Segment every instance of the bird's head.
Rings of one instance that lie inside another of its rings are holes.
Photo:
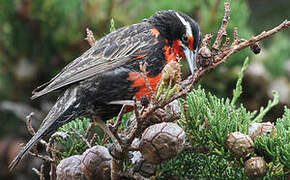
[[[201,31],[199,26],[197,22],[196,22],[190,17],[184,13],[172,10],[164,10],[162,11],[158,11],[155,16],[150,17],[148,20],[154,27],[158,29],[160,33],[168,42],[180,56],[186,58],[188,62],[191,72],[193,73],[197,66],[196,63],[198,50],[201,43]]]

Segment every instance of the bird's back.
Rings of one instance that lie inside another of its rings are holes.
[[[148,52],[149,49],[157,43],[153,41],[155,36],[150,33],[150,30],[153,26],[146,22],[141,22],[143,23],[133,24],[133,25],[121,28],[109,34],[97,41],[96,45],[91,48],[79,57],[74,60],[69,64],[58,74],[48,82],[40,86],[33,91],[32,99],[39,97],[55,90],[65,87],[93,76],[98,75],[105,72],[110,71],[116,68],[130,63],[136,58]]]

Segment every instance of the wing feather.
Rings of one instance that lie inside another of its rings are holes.
[[[143,52],[146,48],[144,47],[152,46],[157,42],[154,40],[155,36],[151,34],[149,30],[151,25],[146,22],[141,23],[122,28],[114,32],[109,34],[97,42],[96,45],[91,48],[78,58],[73,61],[69,64],[58,74],[52,79],[48,82],[41,86],[35,89],[31,98],[34,99],[50,92],[64,87],[101,73],[112,70],[116,68],[131,62],[139,55],[147,52]],[[148,41],[149,38],[144,38],[144,36],[150,36]],[[144,26],[149,26],[145,29]],[[146,42],[142,39],[147,39]]]

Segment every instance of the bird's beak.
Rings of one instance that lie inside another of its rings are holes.
[[[187,47],[186,48],[185,46],[183,51],[186,57],[187,61],[188,62],[191,73],[194,74],[194,70],[196,69],[197,65],[196,61],[197,59],[197,50],[192,51],[192,50]]]

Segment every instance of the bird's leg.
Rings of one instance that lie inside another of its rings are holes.
[[[105,123],[105,122],[98,118],[96,118],[95,121],[96,125],[97,124],[103,129],[104,133],[108,134],[111,139],[112,139],[113,143],[117,149],[117,151],[121,151],[121,146],[122,142],[120,138],[118,137],[117,139],[116,137],[108,127]]]
[[[117,119],[113,126],[111,125],[109,125],[109,128],[118,141],[120,142],[121,141],[117,139],[119,139],[118,131],[117,133],[118,128],[120,125],[122,121],[123,115],[124,115],[126,111],[125,112],[126,108],[125,109],[126,105],[123,105],[117,117]]]
[[[114,180],[119,179],[119,175],[123,168],[123,154],[124,154],[120,145],[120,144],[117,139],[112,132],[107,126],[105,123],[105,122],[98,118],[96,118],[95,122],[102,128],[104,132],[108,134],[111,138],[113,142],[113,143],[108,149],[112,157],[111,166],[111,179]]]

